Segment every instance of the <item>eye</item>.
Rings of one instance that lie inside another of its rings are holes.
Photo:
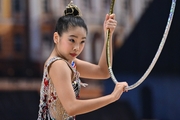
[[[69,41],[74,43],[76,41],[73,39],[69,39]]]
[[[83,40],[82,42],[81,40],[81,44],[85,43],[85,40]]]

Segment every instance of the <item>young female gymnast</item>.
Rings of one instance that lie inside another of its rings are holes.
[[[53,50],[49,57],[45,63],[44,68],[44,72],[41,87],[40,96],[40,100],[38,116],[38,120],[75,120],[75,115],[87,113],[95,110],[105,106],[119,99],[123,92],[125,87],[128,86],[126,82],[121,82],[117,83],[112,93],[108,95],[97,98],[86,100],[82,100],[78,99],[79,95],[80,87],[82,86],[86,86],[86,84],[81,83],[79,77],[85,78],[98,79],[105,79],[110,77],[108,70],[106,58],[106,54],[105,41],[104,43],[104,47],[98,64],[96,65],[76,58],[82,51],[85,45],[87,35],[88,31],[85,23],[80,14],[79,8],[71,2],[64,11],[64,16],[60,17],[57,23],[53,38],[55,45]],[[115,19],[115,14],[108,15],[108,13],[105,18],[104,25],[104,32],[106,33],[107,29],[111,30],[110,31],[110,36],[111,36],[110,40],[112,43],[112,36],[118,22]]]

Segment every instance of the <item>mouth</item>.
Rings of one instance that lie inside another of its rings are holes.
[[[70,53],[71,56],[74,57],[78,55],[74,53]]]

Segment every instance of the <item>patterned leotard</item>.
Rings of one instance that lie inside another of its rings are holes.
[[[72,85],[73,88],[77,99],[79,97],[79,93],[81,85],[80,84],[81,82],[79,78],[79,74],[73,66],[71,65],[65,60],[59,57],[55,57],[51,59],[45,65],[44,70],[43,77],[41,85],[40,96],[40,102],[39,106],[38,119],[36,120],[75,120],[75,117],[73,116],[69,116],[63,107],[58,97],[54,86],[51,79],[49,77],[48,72],[48,68],[51,64],[57,60],[64,60],[70,68],[74,74]],[[74,63],[73,64],[74,66]]]

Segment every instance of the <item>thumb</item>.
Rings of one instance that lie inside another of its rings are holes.
[[[106,22],[109,18],[109,14],[106,14],[105,20]]]

